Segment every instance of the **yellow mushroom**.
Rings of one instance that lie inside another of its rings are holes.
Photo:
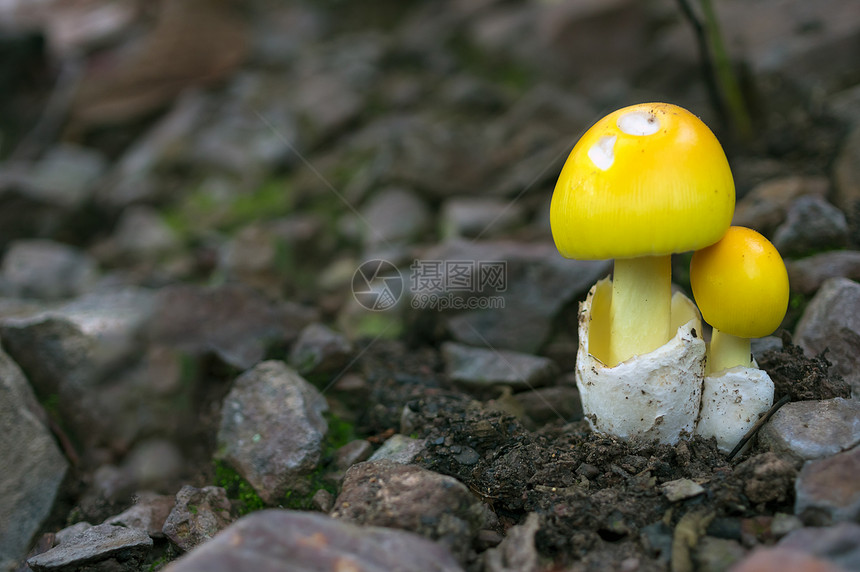
[[[710,373],[716,373],[737,366],[749,367],[751,363],[750,339],[769,335],[779,326],[786,312],[789,298],[789,284],[786,268],[778,251],[763,235],[751,229],[733,226],[729,228],[724,237],[714,244],[693,254],[690,270],[690,280],[695,299],[705,321],[713,327],[708,364]]]
[[[585,133],[570,153],[556,185],[551,204],[551,227],[556,246],[563,257],[579,259],[615,259],[609,315],[609,341],[606,355],[594,355],[611,367],[633,356],[648,353],[665,344],[673,335],[670,324],[671,290],[670,254],[703,248],[717,241],[730,225],[735,203],[734,183],[726,157],[717,139],[704,123],[687,110],[668,103],[645,103],[617,110],[600,120]]]

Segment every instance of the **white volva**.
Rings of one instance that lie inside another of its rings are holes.
[[[593,286],[584,302],[580,303],[579,322],[579,344],[577,356],[576,379],[586,416],[595,431],[625,438],[638,437],[673,444],[679,440],[682,433],[692,434],[695,429],[700,407],[705,364],[706,345],[701,337],[701,319],[694,303],[680,293],[674,295],[672,301],[672,328],[675,334],[666,344],[646,354],[634,356],[613,367],[608,367],[588,351],[592,340],[598,345],[605,344],[598,339],[606,332],[589,332],[593,323],[598,328],[607,321],[605,315],[611,295],[611,282],[605,278]]]
[[[700,418],[695,432],[705,437],[715,437],[719,448],[725,452],[730,452],[756,422],[760,414],[765,412],[773,405],[774,385],[767,373],[754,367],[737,366],[705,377],[703,388]]]

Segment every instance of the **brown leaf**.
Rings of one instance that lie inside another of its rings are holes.
[[[112,56],[112,61],[102,66],[93,66],[86,72],[72,105],[70,131],[79,132],[97,126],[130,121],[167,105],[186,88],[214,82],[228,76],[243,60],[247,52],[247,34],[245,21],[233,11],[230,0],[168,0],[161,3],[155,27],[135,45],[125,46]]]

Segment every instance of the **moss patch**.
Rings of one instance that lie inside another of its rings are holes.
[[[176,204],[165,211],[165,221],[180,236],[186,240],[197,238],[208,231],[230,232],[251,222],[272,219],[294,212],[294,198],[291,187],[285,180],[274,178],[267,181],[252,192],[223,192],[200,186],[190,192]]]
[[[228,498],[240,501],[240,505],[237,513],[241,516],[265,508],[266,505],[250,484],[225,462],[220,460],[215,462],[215,484],[225,489]]]

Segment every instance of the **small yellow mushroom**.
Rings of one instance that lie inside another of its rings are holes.
[[[645,103],[617,110],[600,120],[585,133],[570,153],[555,187],[551,207],[551,227],[556,246],[563,257],[579,259],[615,259],[609,315],[609,342],[605,355],[593,355],[611,368],[635,355],[646,354],[667,343],[673,336],[670,319],[671,297],[671,254],[704,248],[720,239],[730,225],[735,203],[734,183],[726,157],[717,139],[704,123],[687,110],[667,103]]]
[[[751,367],[750,339],[768,336],[781,324],[787,309],[789,296],[789,284],[786,268],[778,251],[763,235],[751,229],[733,226],[729,228],[724,237],[711,246],[695,252],[691,260],[690,277],[694,297],[705,321],[713,327],[709,353],[709,373],[715,373],[737,366]]]

